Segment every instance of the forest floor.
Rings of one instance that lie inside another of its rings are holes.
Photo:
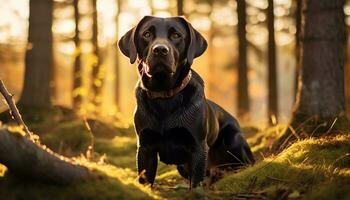
[[[159,164],[155,187],[143,186],[138,183],[135,163],[136,145],[136,137],[132,126],[117,120],[104,119],[99,121],[95,120],[88,120],[91,129],[90,133],[84,120],[75,116],[59,111],[42,118],[26,119],[31,130],[40,136],[40,140],[51,149],[65,156],[75,156],[76,160],[101,175],[100,179],[67,186],[62,186],[36,182],[20,179],[8,172],[5,166],[0,165],[0,199],[12,200],[23,199],[86,199],[96,200],[115,199],[242,199],[350,199],[350,133],[345,133],[319,138],[311,138],[298,141],[277,155],[265,155],[266,151],[275,139],[283,132],[286,127],[281,125],[262,130],[255,128],[244,128],[249,143],[258,161],[254,166],[234,172],[226,172],[222,178],[209,186],[197,188],[191,191],[188,190],[188,182],[179,176],[174,166]],[[94,151],[93,156],[86,155],[87,149],[92,142],[94,142]]]

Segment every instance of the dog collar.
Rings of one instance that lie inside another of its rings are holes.
[[[143,88],[146,92],[148,97],[152,99],[159,98],[169,98],[174,96],[179,93],[187,86],[190,81],[192,77],[192,73],[191,70],[190,70],[185,78],[182,80],[180,85],[179,86],[169,90],[165,91],[153,91],[149,90],[143,86],[142,82],[141,81],[142,90]]]

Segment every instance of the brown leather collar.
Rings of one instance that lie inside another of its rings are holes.
[[[174,96],[179,93],[187,86],[191,79],[192,75],[191,69],[186,77],[182,80],[181,84],[177,87],[166,91],[151,91],[144,87],[141,81],[141,86],[146,92],[148,97],[152,99],[159,98],[169,98]]]

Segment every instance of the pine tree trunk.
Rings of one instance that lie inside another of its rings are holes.
[[[347,48],[346,58],[345,71],[345,90],[346,104],[347,116],[350,117],[350,48],[348,45]],[[347,25],[346,27],[347,31],[347,45],[349,42],[350,36],[349,38],[350,30],[350,26]]]
[[[28,49],[25,58],[25,73],[23,91],[20,100],[20,104],[24,106],[39,107],[44,108],[51,107],[51,89],[50,84],[52,80],[53,63],[52,48],[52,33],[51,28],[52,26],[53,0],[32,0],[30,3],[29,27],[28,40]]]
[[[346,100],[347,114],[349,118],[350,116],[350,64],[349,62],[346,66],[345,73],[346,74],[345,79],[345,84],[346,82],[345,88]]]
[[[209,30],[207,35],[208,41],[208,46],[209,48],[207,49],[208,61],[207,59],[208,65],[207,64],[208,69],[207,74],[208,81],[209,79],[207,86],[207,91],[206,93],[209,98],[213,98],[215,85],[213,84],[215,79],[215,69],[212,67],[215,66],[214,62],[215,58],[213,41],[214,39],[215,29],[213,20],[209,17],[208,20],[210,20],[210,25]],[[214,1],[212,0],[208,0],[208,4],[210,8],[209,12],[205,14],[209,15],[210,17],[213,12],[213,7]]]
[[[343,8],[344,0],[321,1],[317,0],[303,0],[303,9],[304,13],[303,18],[302,34],[301,69],[299,77],[298,94],[290,127],[282,137],[275,143],[274,147],[283,148],[291,141],[297,137],[298,138],[327,134],[344,128],[348,128],[348,120],[344,120],[345,106],[344,83],[344,59],[345,29]],[[347,123],[346,127],[343,122]],[[340,123],[343,127],[338,126]]]
[[[238,25],[237,29],[238,39],[238,57],[238,81],[237,85],[238,95],[238,109],[237,107],[239,117],[246,117],[249,113],[250,106],[248,88],[248,79],[247,54],[247,50],[246,27],[246,4],[245,0],[237,0],[237,7]]]
[[[350,63],[348,60],[347,63],[345,67],[345,90],[346,100],[347,114],[349,118],[350,116]],[[347,59],[349,59],[349,54],[348,57]]]
[[[93,97],[92,102],[95,106],[96,108],[100,107],[102,99],[102,96],[101,98],[103,84],[104,82],[103,77],[101,77],[101,64],[102,62],[98,44],[98,26],[97,5],[97,0],[92,0],[92,5],[93,9],[92,18],[93,23],[92,24],[92,43],[94,47],[94,54],[97,58],[97,62],[95,64],[92,69],[92,75],[91,79],[92,83],[92,89]]]
[[[73,79],[73,89],[72,93],[73,99],[73,108],[78,109],[79,111],[82,102],[82,98],[81,93],[78,92],[79,88],[83,87],[82,86],[82,78],[81,57],[80,41],[79,34],[80,34],[79,27],[80,14],[79,13],[79,8],[78,3],[79,5],[79,0],[74,0],[73,3],[74,9],[75,15],[74,13],[75,23],[75,32],[74,41],[76,49],[75,60],[74,59]]]
[[[278,111],[278,102],[277,79],[276,58],[276,45],[275,41],[274,24],[274,5],[273,0],[268,0],[267,16],[268,36],[268,118],[271,125],[274,121],[270,119],[275,116],[277,123]]]
[[[115,104],[119,110],[120,94],[120,77],[121,79],[120,72],[120,59],[119,55],[120,55],[118,50],[117,48],[117,52],[115,56],[115,77],[116,75],[115,82]],[[117,5],[116,22],[116,36],[118,40],[119,34],[119,19],[121,11],[122,3],[122,1],[120,0],[116,0]]]
[[[295,55],[296,61],[295,76],[294,95],[294,99],[296,100],[297,93],[298,87],[298,79],[300,68],[300,43],[301,37],[300,39],[301,31],[301,26],[302,20],[301,22],[302,10],[302,0],[296,0],[295,2],[296,6],[295,15],[295,24],[296,28],[295,41]]]
[[[183,7],[184,1],[182,0],[177,0],[177,15],[179,16],[183,16],[184,14]]]

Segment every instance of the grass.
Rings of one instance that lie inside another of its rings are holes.
[[[256,133],[247,138],[247,141],[258,160],[261,160],[261,154],[267,151],[271,146],[275,140],[277,138],[286,130],[287,126],[282,124],[278,124],[278,125],[271,127]]]
[[[257,198],[259,195],[269,199],[278,199],[282,197],[293,199],[350,199],[350,134],[335,134],[331,136],[319,138],[310,138],[298,141],[279,154],[266,157],[264,155],[276,138],[282,133],[286,126],[280,125],[263,130],[250,127],[246,129],[250,131],[248,141],[258,160],[256,165],[243,170],[225,174],[224,178],[210,186],[200,187],[190,192],[188,190],[188,182],[179,176],[175,167],[159,163],[155,187],[152,189],[148,186],[138,185],[135,161],[136,147],[136,137],[132,126],[117,126],[112,122],[106,123],[96,120],[88,121],[95,139],[93,139],[83,120],[76,117],[66,120],[62,117],[51,116],[50,120],[37,121],[29,126],[34,128],[41,138],[42,142],[55,151],[70,156],[77,156],[76,160],[97,173],[99,178],[95,180],[68,186],[57,186],[18,179],[6,171],[6,167],[0,165],[0,199],[51,199],[233,199],[237,197],[246,197]],[[94,141],[94,154],[95,162],[88,161],[84,156],[88,146]]]
[[[281,195],[281,191],[285,196],[292,195],[302,197],[306,199],[350,199],[350,153],[350,136],[348,133],[329,137],[323,137],[319,139],[311,138],[299,141],[295,143],[278,155],[268,157],[254,166],[234,174],[229,174],[215,184],[215,189],[235,193],[262,192],[266,194],[269,198],[274,199]]]

